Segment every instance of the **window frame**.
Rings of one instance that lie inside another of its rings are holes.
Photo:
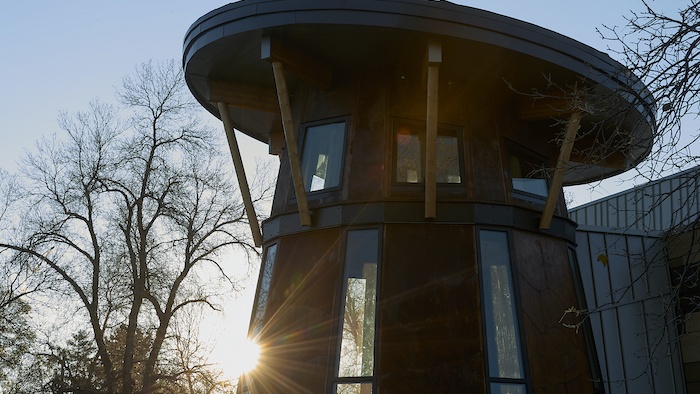
[[[395,117],[392,122],[392,126],[390,130],[391,138],[391,163],[390,182],[393,191],[415,191],[418,189],[423,190],[425,185],[425,160],[426,120],[421,120]],[[423,180],[415,183],[409,182],[400,182],[397,180],[398,162],[398,143],[397,139],[398,129],[402,126],[406,126],[413,131],[418,131],[415,134],[419,136],[421,150],[420,155],[420,165]],[[466,186],[466,179],[465,160],[463,127],[449,124],[439,123],[437,132],[438,137],[443,136],[455,137],[457,141],[457,155],[460,178],[460,182],[451,183],[447,182],[436,182],[437,187],[439,192],[453,192],[457,189],[463,190]]]
[[[551,178],[549,175],[543,178],[529,178],[532,179],[544,179],[546,190],[546,195],[542,195],[521,189],[517,189],[513,182],[514,178],[510,163],[511,157],[515,156],[522,160],[524,158],[525,160],[530,159],[534,162],[541,164],[543,168],[547,168],[547,162],[546,158],[529,149],[510,141],[505,143],[506,149],[505,162],[508,175],[510,192],[511,196],[518,199],[543,205],[546,201],[550,192]]]
[[[264,248],[264,252],[260,267],[256,293],[252,310],[248,334],[251,338],[255,339],[263,329],[266,321],[267,310],[270,295],[270,291],[273,287],[272,285],[275,278],[274,274],[277,261],[277,255],[279,246],[279,242],[274,242]],[[265,305],[263,310],[259,312],[263,280],[265,280],[265,272],[269,266],[270,271],[269,274],[269,283],[265,300]],[[273,250],[273,254],[272,259],[270,259],[270,250]]]
[[[248,328],[248,338],[257,342],[257,338],[264,329],[268,312],[268,305],[270,293],[275,276],[274,274],[277,261],[279,242],[274,242],[264,247],[263,258],[261,262],[257,284],[257,288],[254,299],[251,312],[251,316]],[[245,394],[251,393],[251,388],[253,384],[253,377],[250,372],[241,374],[236,393]],[[265,272],[269,266],[269,283],[265,300],[265,305],[260,312],[260,300],[263,282],[265,278]],[[273,250],[273,255],[270,257],[270,250]]]
[[[521,294],[517,278],[518,274],[513,245],[513,235],[511,230],[502,228],[487,226],[479,226],[475,228],[477,264],[478,265],[480,305],[482,323],[484,370],[484,375],[486,390],[486,394],[492,394],[491,386],[495,383],[521,385],[525,388],[524,392],[527,394],[532,394],[532,385],[525,331],[524,317],[521,305]],[[507,248],[509,260],[508,265],[510,269],[512,292],[512,301],[515,311],[515,317],[517,320],[515,326],[518,331],[518,339],[521,347],[520,352],[523,374],[523,378],[504,378],[495,376],[491,376],[489,363],[488,334],[485,309],[483,304],[485,299],[485,292],[483,256],[481,249],[482,231],[487,231],[504,233],[508,244]]]
[[[333,316],[337,323],[335,340],[330,355],[332,359],[329,370],[328,393],[337,393],[337,385],[342,384],[371,384],[372,393],[376,392],[377,386],[377,378],[376,371],[379,352],[379,304],[381,288],[381,278],[383,250],[383,228],[378,226],[358,226],[345,229],[343,233],[341,246],[343,253],[338,275],[340,286],[336,293],[337,307],[334,311]],[[372,372],[371,376],[349,377],[339,377],[343,335],[347,287],[346,272],[347,267],[348,233],[355,231],[365,231],[375,229],[377,237],[376,241],[377,251],[376,260],[377,264],[376,273],[376,280],[374,322],[374,340]]]
[[[324,119],[302,123],[298,143],[299,157],[303,182],[304,174],[303,163],[306,144],[306,139],[310,128],[340,123],[344,124],[342,141],[341,156],[339,160],[339,170],[338,185],[317,190],[311,191],[311,184],[308,191],[307,186],[304,181],[304,188],[307,198],[312,199],[317,198],[321,198],[325,195],[336,192],[342,189],[344,182],[348,143],[349,133],[350,116],[342,116],[337,117]],[[293,193],[292,200],[296,200],[296,197]]]

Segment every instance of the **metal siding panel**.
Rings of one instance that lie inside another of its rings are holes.
[[[676,211],[676,223],[679,225],[686,225],[689,211],[688,190],[687,180],[685,178],[679,181],[679,185],[678,202],[677,200],[678,208],[674,211]]]
[[[663,303],[663,298],[657,297],[643,302],[646,317],[645,321],[647,329],[645,333],[647,344],[652,361],[650,364],[653,374],[655,388],[657,393],[671,393],[675,392],[676,386],[673,368],[673,358],[678,358],[679,352],[673,351],[672,344],[668,335],[667,322],[664,315],[666,309]]]
[[[601,379],[605,382],[607,387],[609,385],[609,381],[608,362],[607,364],[608,357],[606,348],[605,339],[603,336],[602,321],[600,312],[592,312],[589,317],[591,325],[592,333],[594,339],[594,343],[598,357],[601,371]]]
[[[657,183],[652,186],[652,193],[651,197],[653,201],[652,211],[653,213],[653,221],[652,230],[663,230],[664,223],[663,223],[661,214],[662,212],[662,204],[664,195],[661,192],[661,183]]]
[[[643,241],[640,236],[627,235],[628,255],[629,263],[633,287],[633,298],[637,299],[645,297],[648,295],[648,281]]]
[[[625,202],[627,205],[627,222],[625,227],[629,227],[636,228],[641,230],[643,226],[639,221],[639,215],[637,211],[637,205],[643,204],[643,200],[637,202],[643,195],[637,190],[630,192],[630,193]],[[639,207],[643,210],[643,205]]]
[[[618,197],[611,199],[607,201],[607,211],[609,226],[614,227],[618,227],[619,225],[618,221],[619,221],[619,208],[617,204]]]
[[[601,210],[601,220],[602,226],[610,227],[610,223],[608,209],[609,202],[607,200],[602,202],[600,206]]]
[[[615,202],[618,213],[617,226],[621,228],[628,227],[627,221],[628,219],[628,213],[626,205],[626,198],[624,195],[617,197]]]
[[[688,224],[694,221],[697,216],[700,205],[698,201],[700,195],[697,177],[693,177],[688,183],[688,189],[689,193],[688,200],[690,204],[688,208],[688,215],[687,215],[689,219]]]
[[[653,194],[653,189],[646,187],[642,192],[642,205],[640,213],[642,216],[642,225],[641,229],[646,230],[652,230],[654,225],[653,221],[654,217],[653,212],[654,207]]]
[[[670,283],[669,272],[665,256],[665,249],[662,240],[654,238],[644,238],[645,255],[645,259],[647,266],[647,274],[649,286],[648,290],[651,295],[666,294],[669,290]]]
[[[610,394],[623,393],[627,393],[626,388],[624,371],[623,366],[624,364],[620,339],[620,334],[618,324],[617,308],[612,308],[601,311],[602,335],[605,340],[605,349],[607,361],[608,379],[610,383]]]
[[[608,253],[606,249],[604,235],[597,233],[590,233],[589,237],[591,260],[591,264],[593,275],[593,280],[597,304],[597,307],[611,303],[611,294],[609,274],[607,267],[597,258],[603,256],[607,256]]]
[[[627,393],[653,393],[653,388],[648,368],[650,365],[647,353],[647,345],[644,327],[645,327],[642,308],[640,303],[633,303],[617,308],[619,321],[620,336],[625,377],[627,384]]]
[[[665,180],[660,183],[658,188],[659,192],[658,196],[659,202],[659,214],[660,220],[658,229],[665,231],[673,226],[673,212],[672,207],[673,193],[670,180]]]
[[[608,265],[606,267],[610,277],[610,286],[612,293],[612,302],[628,302],[632,301],[632,296],[630,274],[626,241],[626,236],[618,234],[605,234],[605,242],[607,249]]]
[[[585,223],[589,225],[596,225],[595,222],[595,203],[594,205],[586,207],[585,210],[586,220],[585,218]]]
[[[681,182],[681,180],[677,178],[670,179],[671,195],[669,199],[670,204],[671,216],[670,227],[674,227],[680,224],[682,204],[682,198],[683,188]]]
[[[597,308],[597,305],[595,293],[595,285],[593,277],[592,268],[593,261],[591,257],[589,241],[587,232],[576,232],[576,238],[577,246],[576,251],[582,283],[588,309],[593,309]]]

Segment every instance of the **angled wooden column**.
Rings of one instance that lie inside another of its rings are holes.
[[[428,44],[427,69],[427,103],[426,126],[426,146],[425,179],[425,211],[424,215],[426,219],[434,219],[436,215],[437,161],[437,140],[438,118],[438,96],[439,74],[439,66],[442,60],[441,46],[439,42],[431,42]]]
[[[262,236],[259,224],[253,203],[242,160],[233,125],[227,103],[219,102],[217,104],[220,116],[225,129],[230,151],[244,204],[245,210],[247,215],[255,246],[260,247],[262,244]]]
[[[290,162],[292,179],[302,226],[310,226],[311,222],[304,184],[298,147],[290,103],[283,63],[273,60],[272,64],[284,133],[286,147]]]
[[[540,222],[539,228],[545,230],[550,227],[555,208],[563,182],[563,177],[570,158],[573,146],[579,126],[581,118],[581,111],[575,111],[570,116],[567,126],[552,180],[547,198]]]

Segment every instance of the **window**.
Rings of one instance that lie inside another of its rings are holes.
[[[263,267],[262,269],[255,311],[253,315],[253,321],[251,325],[251,336],[254,338],[259,334],[263,326],[272,278],[273,269],[275,264],[277,244],[273,244],[267,248],[263,261]]]
[[[395,182],[400,183],[416,184],[424,182],[425,148],[425,122],[398,120],[395,127]],[[460,156],[460,143],[456,131],[445,128],[439,128],[437,139],[437,170],[436,179],[437,183],[450,184],[461,184],[463,180]]]
[[[344,149],[346,122],[339,122],[310,126],[306,128],[301,156],[301,162],[304,187],[307,192],[314,192],[339,187],[342,174],[343,153]]]
[[[518,316],[514,290],[512,270],[510,261],[508,236],[506,232],[499,231],[481,230],[479,236],[481,267],[481,283],[483,299],[483,307],[487,363],[487,376],[489,380],[489,389],[491,394],[526,394],[525,374]]]
[[[548,196],[548,188],[547,175],[545,168],[544,160],[539,159],[520,148],[513,147],[509,149],[508,159],[508,163],[512,184],[513,191],[523,192],[529,195],[545,198]]]
[[[339,394],[372,394],[374,367],[377,285],[377,275],[379,248],[379,230],[374,229],[348,231],[347,235],[344,276],[343,301],[343,315],[333,392]]]

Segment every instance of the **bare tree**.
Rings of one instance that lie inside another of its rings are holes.
[[[61,280],[63,290],[80,306],[87,320],[104,376],[103,393],[157,392],[169,376],[162,374],[160,362],[172,323],[183,308],[190,305],[203,305],[217,309],[217,295],[235,282],[225,274],[221,260],[231,252],[257,253],[245,231],[246,218],[228,169],[219,158],[218,142],[196,115],[197,106],[185,87],[180,68],[172,62],[140,65],[132,76],[126,77],[116,95],[131,115],[127,122],[120,121],[116,108],[98,101],[92,102],[87,112],[60,115],[59,124],[68,139],[50,138],[38,143],[36,152],[28,155],[22,169],[25,184],[19,199],[15,197],[13,209],[19,214],[0,238],[0,253],[13,253],[32,264],[46,268]],[[124,338],[120,354],[111,350],[108,339],[118,331]],[[145,360],[137,359],[139,342],[145,335],[149,338]]]
[[[691,131],[686,128],[692,120],[700,114],[700,62],[700,0],[690,0],[679,9],[659,11],[666,4],[654,3],[647,0],[641,0],[642,11],[636,12],[632,11],[625,24],[618,26],[604,26],[600,31],[602,37],[610,42],[609,50],[646,84],[659,106],[656,119],[658,132],[655,136],[655,148],[646,164],[640,172],[646,179],[653,179],[662,174],[672,172],[697,162],[698,157],[692,150],[700,135],[695,130]]]
[[[668,343],[687,333],[683,324],[694,314],[696,321],[700,296],[697,291],[699,266],[697,232],[700,227],[700,216],[696,207],[699,171],[686,172],[671,181],[644,185],[603,203],[607,210],[602,219],[585,219],[578,215],[579,219],[586,224],[619,227],[606,233],[603,244],[598,244],[590,250],[591,261],[596,271],[612,275],[625,271],[626,280],[611,279],[609,299],[598,303],[598,311],[592,309],[581,315],[585,318],[604,309],[609,316],[644,293],[640,289],[653,278],[658,281],[650,294],[660,301],[639,315],[646,327],[635,332],[638,338],[645,338],[646,342],[639,350],[640,358],[649,361],[635,372],[630,358],[618,381],[609,376],[611,383],[623,386],[646,379],[651,383],[661,363],[660,359],[670,356],[677,345]],[[599,33],[608,41],[611,55],[619,60],[646,85],[657,106],[654,110],[655,126],[652,151],[628,178],[636,182],[655,180],[698,164],[697,143],[699,138],[697,120],[700,110],[700,0],[690,0],[671,10],[668,2],[640,0],[641,11],[631,11],[624,24],[617,26],[603,26]],[[642,239],[639,230],[644,231],[644,248],[634,248],[632,243]],[[684,348],[687,337],[680,340],[680,347],[685,357],[693,350]],[[623,337],[630,349],[633,340]],[[604,285],[596,289],[602,294]],[[620,262],[630,262],[621,268]],[[584,251],[587,245],[578,245]],[[629,329],[621,335],[630,335]]]

